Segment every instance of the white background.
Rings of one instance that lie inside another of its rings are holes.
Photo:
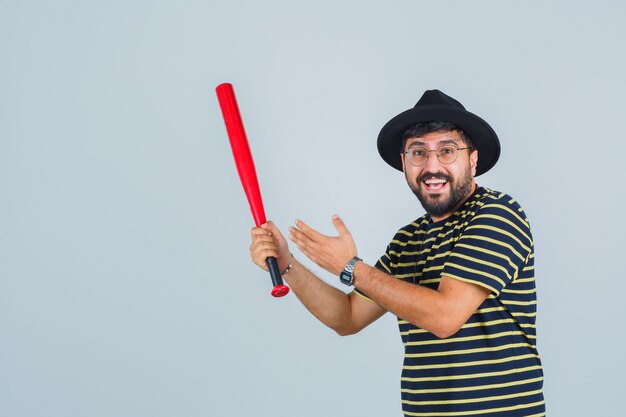
[[[98,416],[400,416],[399,379],[402,351],[393,316],[387,315],[358,335],[342,339],[313,319],[293,296],[273,300],[269,276],[248,259],[250,213],[237,176],[214,91],[221,81],[234,83],[255,159],[268,216],[284,230],[298,217],[327,233],[332,233],[331,215],[338,212],[355,235],[361,257],[373,264],[398,228],[424,213],[400,173],[387,166],[377,154],[375,139],[384,122],[414,104],[426,89],[439,88],[488,121],[500,136],[503,154],[496,168],[478,179],[479,184],[514,195],[528,213],[535,239],[539,311],[539,348],[544,364],[546,402],[550,416],[619,416],[624,392],[623,278],[624,196],[625,7],[618,1],[469,1],[262,1],[0,1],[0,415],[4,417]],[[337,279],[321,272],[323,278],[336,285]]]

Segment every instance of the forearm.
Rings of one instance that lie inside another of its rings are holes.
[[[292,261],[292,267],[288,273],[283,276],[297,297],[314,316],[323,323],[340,334],[346,334],[351,333],[352,324],[351,315],[351,301],[348,295],[321,280],[294,258]]]
[[[380,306],[407,321],[440,337],[447,337],[458,330],[459,325],[458,320],[450,319],[454,316],[450,310],[451,303],[440,292],[423,286],[415,285],[400,280],[360,261],[356,266],[354,273],[354,285]]]

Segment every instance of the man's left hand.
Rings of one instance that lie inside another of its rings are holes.
[[[351,258],[357,255],[357,250],[352,236],[341,219],[335,215],[332,220],[335,227],[339,234],[335,237],[323,235],[310,227],[300,220],[295,221],[296,227],[289,227],[290,234],[289,237],[307,257],[322,268],[335,275],[339,275]]]

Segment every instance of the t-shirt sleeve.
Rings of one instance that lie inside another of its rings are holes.
[[[389,244],[385,252],[379,259],[375,265],[376,268],[390,275],[394,275],[397,267],[398,256],[397,252],[392,249],[392,244]]]
[[[467,226],[455,245],[443,268],[442,276],[446,276],[485,287],[497,296],[509,283],[516,279],[533,250],[533,243],[529,225],[524,213],[516,203],[496,202],[486,204],[478,210]]]

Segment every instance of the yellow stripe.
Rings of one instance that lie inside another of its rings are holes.
[[[420,252],[418,251],[403,251],[399,252],[392,250],[390,250],[389,253],[390,254],[395,256],[399,258],[399,257],[404,256],[414,256],[418,254]]]
[[[380,262],[384,269],[390,274],[392,273],[390,269],[384,262]]]
[[[360,297],[371,302],[373,302],[373,300],[357,291],[353,291],[353,293],[357,294]]]
[[[487,266],[492,268],[497,269],[505,273],[505,274],[509,280],[512,280],[512,276],[510,274],[507,269],[500,265],[486,261],[470,256],[458,253],[453,253],[449,258],[455,258],[453,257],[464,259],[474,263]],[[515,276],[517,273],[517,267],[515,267]],[[501,280],[502,284],[505,283]]]
[[[536,293],[536,289],[526,290],[513,290],[505,288],[504,288],[502,292],[504,293],[515,294],[531,294]]]
[[[466,404],[477,403],[483,402],[505,400],[513,398],[529,396],[536,395],[542,393],[541,389],[536,390],[520,393],[516,393],[497,396],[493,396],[476,398],[455,400],[435,401],[413,401],[403,400],[402,403],[406,404],[423,406],[430,405]]]
[[[398,274],[392,275],[396,278],[400,279],[413,277],[415,275],[412,272],[411,273],[403,274]]]
[[[497,204],[486,204],[481,208],[485,208],[492,207],[502,209],[510,213],[522,223],[527,225],[528,226],[529,226],[527,221],[520,216],[519,215],[519,214],[515,212],[508,207],[503,205]]]
[[[507,323],[515,323],[515,320],[510,318],[506,319],[502,319],[485,322],[465,323],[460,329],[465,329],[479,327],[487,327]],[[429,331],[422,329],[414,329],[406,331],[399,333],[403,336],[410,334],[417,334],[426,333]]]
[[[440,282],[440,278],[433,278],[435,279],[421,280],[420,279],[420,284],[424,284],[422,285],[429,284],[438,283]]]
[[[411,346],[436,345],[443,344],[447,344],[467,341],[493,339],[507,336],[520,335],[524,335],[524,333],[517,331],[508,331],[506,332],[501,332],[488,335],[469,336],[456,338],[440,339],[426,341],[422,341],[410,342],[406,345]]]
[[[454,241],[454,242],[458,241],[458,237],[454,236],[446,240],[441,241],[438,245],[433,245],[430,251],[435,251],[442,247],[447,245]],[[434,238],[431,240],[435,240],[435,238]]]
[[[424,273],[432,271],[443,270],[443,269],[445,265],[439,265],[428,268],[425,268],[421,271]]]
[[[475,269],[471,268],[452,262],[447,262],[447,266],[452,266],[461,270],[472,273],[477,274],[489,278],[498,282],[504,287],[506,285],[504,281],[495,275]],[[463,279],[468,280],[465,278],[458,277],[459,279]],[[473,281],[472,279],[468,281]],[[449,275],[452,276],[454,275]]]
[[[492,256],[498,257],[506,261],[513,269],[517,270],[518,268],[516,264],[512,262],[509,257],[501,253],[484,248],[472,245],[468,245],[463,243],[457,243],[455,248],[462,247],[472,250],[480,252],[485,253]]]
[[[488,348],[481,348],[463,349],[451,351],[421,353],[409,354],[405,354],[405,358],[422,358],[431,357],[446,356],[466,354],[489,352],[495,352],[513,348],[530,348],[534,350],[536,349],[536,345],[531,345],[527,343],[516,343],[514,344],[509,344]]]
[[[495,294],[499,294],[499,290],[496,290],[496,288],[488,284],[483,282],[470,279],[456,275],[447,272],[445,276],[451,277],[461,281],[485,287],[491,291]],[[484,276],[500,283],[500,285],[504,287],[504,282],[500,279],[492,274],[484,273],[480,271],[465,267],[463,267],[457,264],[449,263],[459,269]]]
[[[434,255],[430,255],[430,251],[428,252],[429,254],[426,259],[426,261],[432,261],[439,258],[445,258],[449,256],[452,252],[453,251],[447,250],[449,251],[438,253],[437,253],[433,256]]]
[[[501,216],[490,214],[479,214],[474,217],[474,219],[483,218],[489,218],[494,219],[507,224],[514,228],[516,230],[522,235],[525,237],[528,242],[528,244],[532,244],[532,240],[528,234],[526,233],[520,228],[515,224],[506,218]]]
[[[485,241],[490,243],[496,245],[506,248],[511,251],[514,255],[522,261],[526,262],[526,260],[517,250],[507,243],[500,240],[495,239],[485,236],[476,235],[472,235],[471,238],[473,239]],[[464,237],[461,237],[461,242]],[[469,238],[471,237],[466,237]]]
[[[535,313],[529,313],[515,312],[511,312],[512,316],[517,317],[536,317],[537,314]]]
[[[521,241],[518,237],[507,231],[496,227],[485,225],[475,225],[471,226],[467,226],[466,230],[477,229],[484,229],[493,231],[497,233],[502,234],[509,237],[515,241],[527,252],[531,252],[531,248],[527,246],[523,243]],[[470,235],[469,237],[474,238],[478,236]],[[524,259],[526,258],[521,258]]]
[[[427,389],[412,390],[410,389],[401,389],[401,392],[405,393],[414,394],[429,394],[455,392],[463,392],[480,390],[493,389],[505,388],[515,386],[528,384],[541,381],[545,378],[541,377],[538,377],[536,378],[528,379],[519,381],[515,381],[504,383],[462,387],[449,388]]]
[[[488,307],[490,308],[479,309],[475,312],[478,313],[482,313],[480,314],[488,313],[496,311],[503,311],[506,309],[503,307]]]
[[[427,365],[403,366],[403,369],[410,370],[442,369],[476,366],[494,364],[500,364],[524,359],[531,358],[539,358],[539,356],[535,354],[527,354],[525,355],[508,357],[499,359],[489,360],[476,361],[453,363],[447,363]]]
[[[405,414],[407,415],[419,417],[437,417],[456,416],[475,415],[508,411],[518,410],[520,409],[534,407],[545,403],[543,400],[541,401],[529,404],[524,404],[507,407],[497,408],[485,410],[481,410],[460,412],[441,412],[415,413],[406,411]]]
[[[393,255],[399,258],[405,256],[414,256],[418,255],[421,251],[408,251],[404,250],[400,252],[390,250],[388,254]],[[438,253],[434,256],[431,255],[426,258],[428,260],[432,260],[437,258],[444,257],[448,256],[451,252],[450,250]],[[432,248],[428,248],[423,250],[426,251],[430,254]],[[421,260],[420,263],[425,263],[425,260]],[[386,252],[387,258],[390,258]]]
[[[391,243],[395,244],[399,246],[405,247],[410,244],[411,245],[418,246],[424,243],[425,242],[419,241],[412,241],[410,240],[406,242],[398,241],[400,240],[393,239]]]
[[[486,327],[507,323],[512,323],[516,322],[512,319],[499,319],[501,320],[496,320],[485,322],[481,322],[469,323],[462,326],[463,329],[469,328],[482,327]]]
[[[528,302],[522,302],[506,300],[502,300],[502,303],[506,305],[514,305],[525,306],[536,305],[537,303],[536,299]]]
[[[482,378],[486,378],[496,376],[501,376],[524,372],[541,369],[542,367],[539,365],[533,365],[524,368],[510,369],[502,371],[498,371],[481,373],[474,374],[456,375],[450,375],[438,377],[429,376],[416,378],[402,377],[401,381],[413,382],[436,381],[447,381],[469,379]]]

